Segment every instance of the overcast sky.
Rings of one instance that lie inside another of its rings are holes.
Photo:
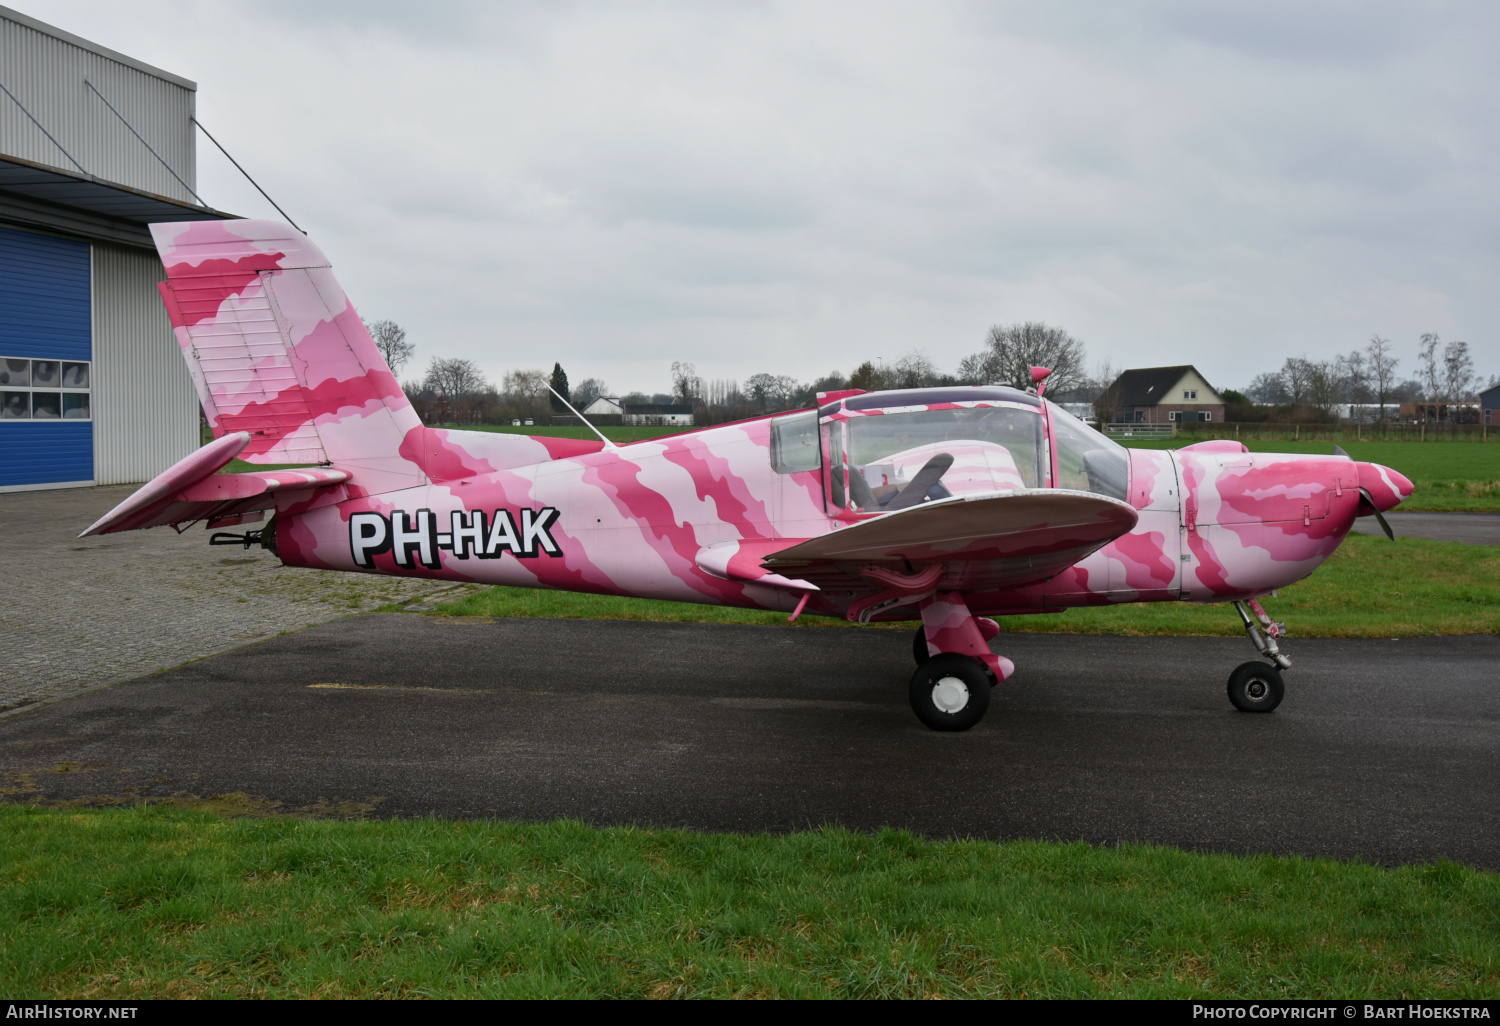
[[[1292,355],[1335,356],[1379,333],[1392,338],[1409,373],[1421,331],[1469,340],[1484,377],[1500,371],[1500,110],[1500,5],[1489,3],[1142,2],[1060,3],[491,3],[6,0],[26,13],[199,82],[198,115],[324,249],[362,315],[402,322],[424,362],[433,355],[473,357],[492,375],[560,360],[572,379],[601,376],[616,390],[666,391],[671,360],[693,360],[703,376],[741,379],[760,370],[810,378],[920,348],[945,371],[979,347],[990,324],[1037,318],[1066,328],[1118,368],[1194,362],[1216,385],[1238,387]],[[199,190],[212,205],[249,216],[276,216],[205,141],[199,144]]]

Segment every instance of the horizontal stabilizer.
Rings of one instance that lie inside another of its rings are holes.
[[[82,533],[79,537],[193,522],[204,519],[221,520],[277,507],[277,498],[297,500],[310,497],[319,489],[340,485],[350,477],[346,472],[329,468],[264,471],[241,474],[218,474],[219,470],[230,462],[250,441],[249,433],[239,432],[223,436],[174,465],[146,484]]]

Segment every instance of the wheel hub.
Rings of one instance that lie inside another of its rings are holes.
[[[1260,678],[1253,678],[1245,684],[1245,694],[1249,700],[1257,702],[1263,701],[1268,697],[1270,689],[1268,683]]]
[[[968,704],[970,696],[968,686],[960,679],[949,675],[940,679],[932,688],[932,700],[935,707],[945,713],[955,714],[963,710]]]

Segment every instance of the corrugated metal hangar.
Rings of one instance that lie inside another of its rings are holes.
[[[0,258],[0,491],[141,482],[150,478],[200,445],[198,401],[155,286],[165,275],[146,227],[148,223],[230,217],[199,202],[195,192],[195,84],[0,6]]]

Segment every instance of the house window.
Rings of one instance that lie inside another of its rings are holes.
[[[1203,421],[1207,422],[1211,420],[1211,411],[1203,411],[1202,416]]]
[[[87,362],[46,360],[0,357],[0,420],[91,420],[91,365]]]
[[[1197,400],[1197,389],[1183,389],[1183,400]]]
[[[1168,414],[1169,421],[1175,421],[1179,420],[1180,416],[1180,411],[1174,411],[1169,411]]]

